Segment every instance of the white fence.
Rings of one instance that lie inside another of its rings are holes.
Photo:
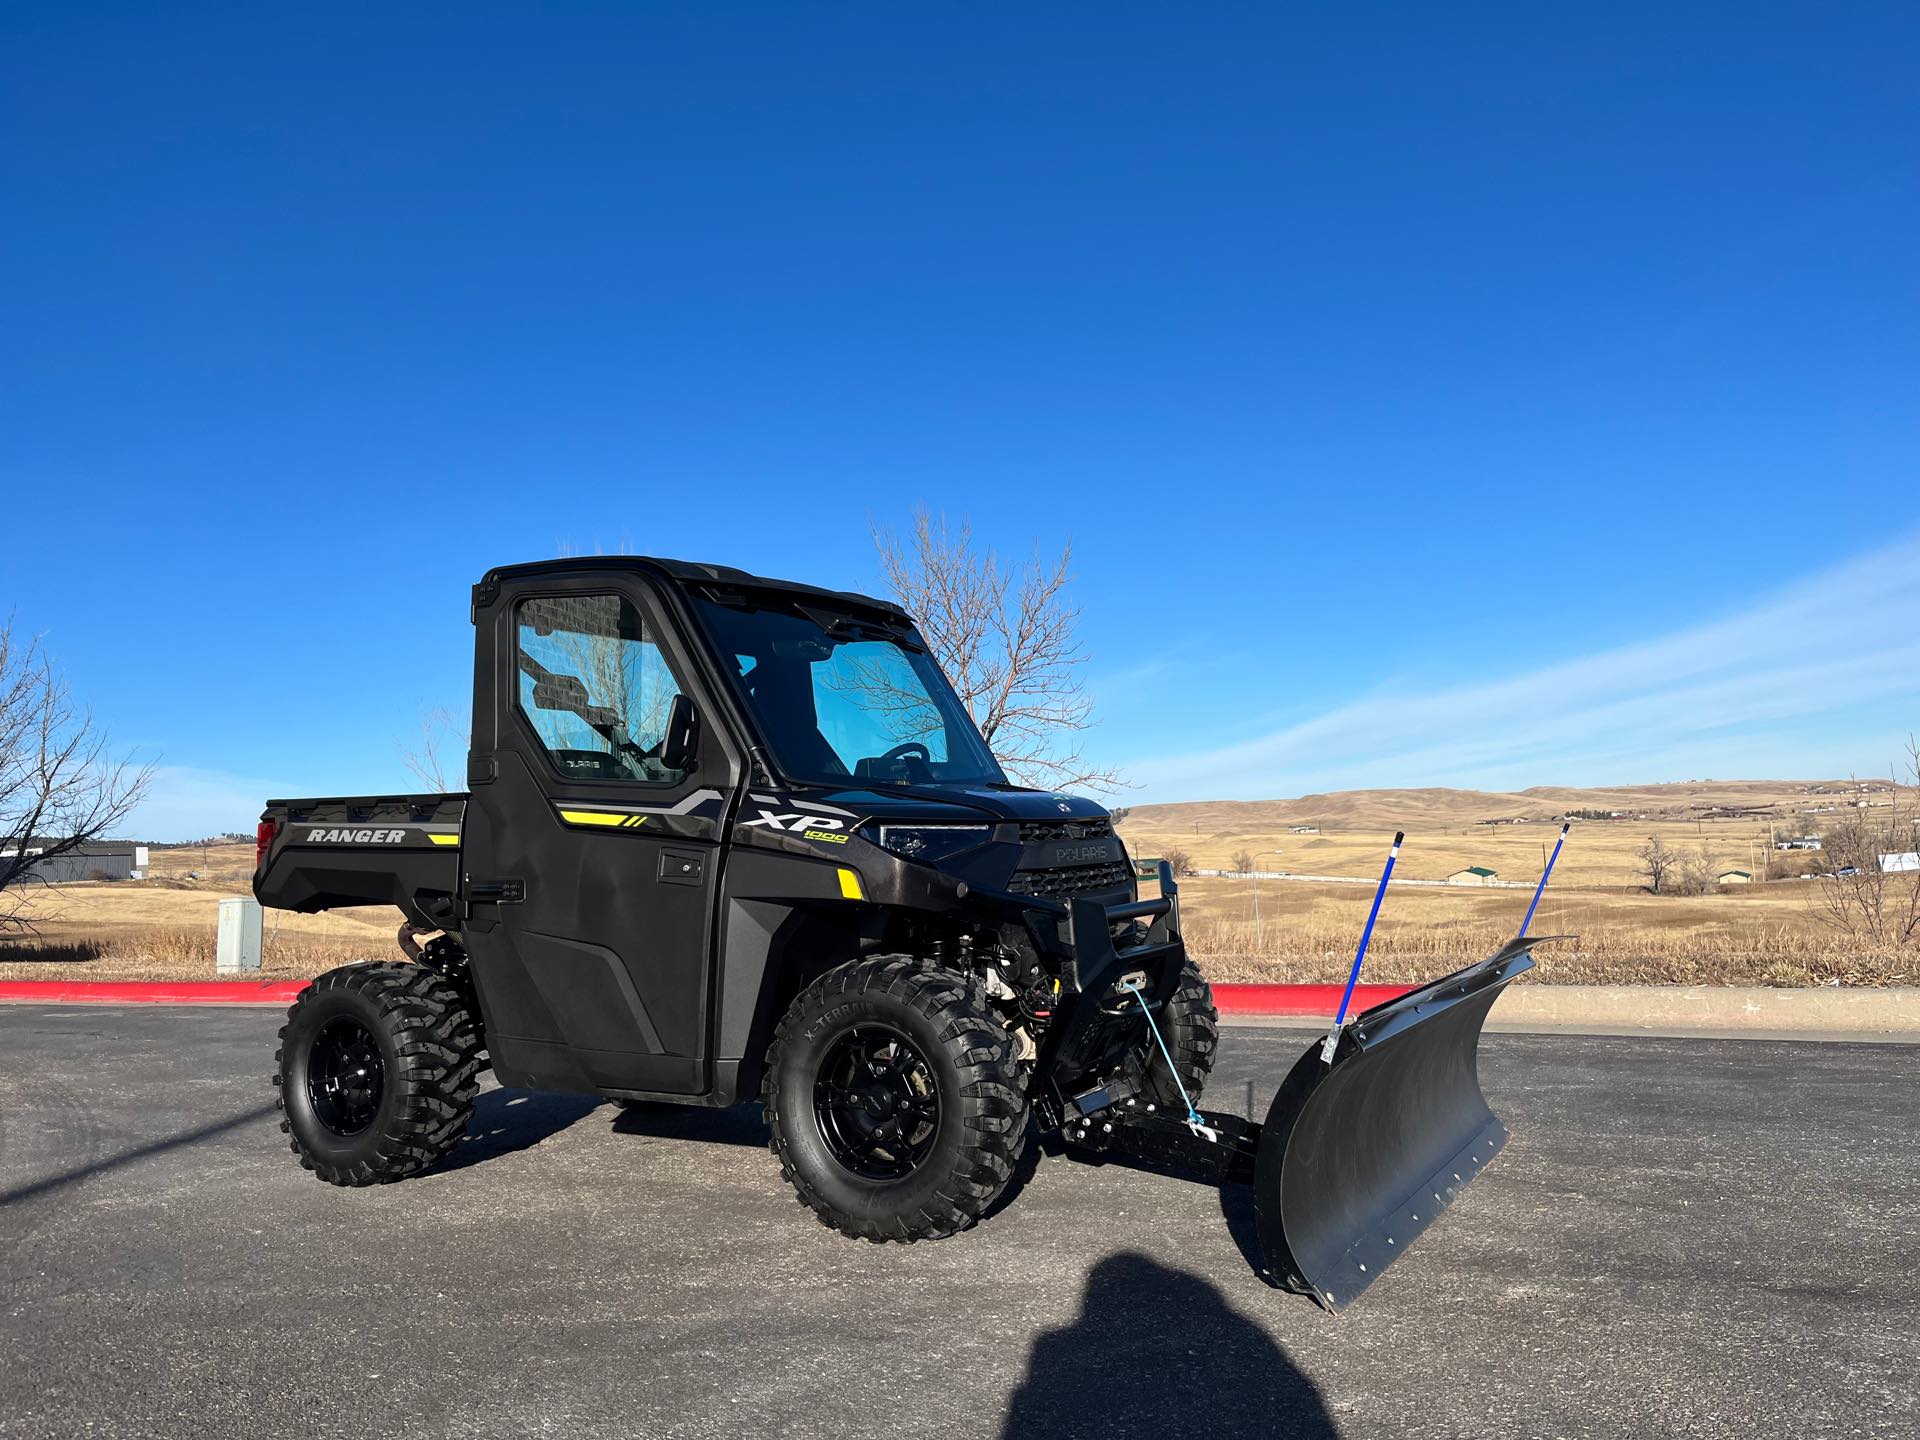
[[[1303,874],[1288,872],[1244,872],[1209,869],[1198,869],[1190,872],[1193,877],[1273,880],[1308,883],[1378,885],[1378,877]],[[1487,879],[1474,886],[1456,886],[1445,880],[1411,879],[1395,875],[1391,883],[1395,886],[1428,886],[1461,889],[1496,888],[1533,889],[1536,881]]]

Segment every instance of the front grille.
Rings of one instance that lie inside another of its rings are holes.
[[[1010,892],[1017,894],[1062,899],[1123,889],[1130,885],[1132,878],[1130,866],[1122,860],[1098,864],[1016,872],[1009,883]]]
[[[1022,842],[1028,844],[1057,841],[1105,838],[1113,833],[1111,819],[1102,817],[1088,820],[1068,821],[1035,821],[1022,823],[1020,832]]]

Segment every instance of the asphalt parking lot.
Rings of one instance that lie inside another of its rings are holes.
[[[0,1007],[0,1435],[307,1436],[1341,1436],[1914,1435],[1920,1379],[1920,1047],[1489,1034],[1482,1076],[1516,1140],[1441,1223],[1353,1309],[1337,1318],[1259,1283],[1242,1252],[1251,1228],[1248,1193],[1063,1159],[1039,1159],[1012,1202],[963,1237],[914,1247],[866,1247],[827,1232],[781,1186],[755,1110],[620,1112],[585,1099],[493,1090],[483,1096],[475,1136],[439,1171],[379,1190],[336,1191],[297,1169],[271,1119],[272,1010]],[[1256,1076],[1262,1100],[1304,1041],[1296,1031],[1231,1028],[1214,1094],[1225,1109]]]

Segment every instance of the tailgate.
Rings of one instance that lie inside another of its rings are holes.
[[[262,823],[265,845],[254,878],[254,893],[264,906],[307,912],[352,906],[395,905],[419,925],[445,929],[455,920],[460,874],[460,844],[466,797],[458,794],[432,795],[318,798],[269,801]]]

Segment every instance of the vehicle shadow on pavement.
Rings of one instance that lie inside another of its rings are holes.
[[[0,1206],[10,1205],[55,1192],[99,1174],[141,1161],[165,1152],[198,1144],[250,1123],[273,1115],[277,1107],[271,1103],[240,1112],[220,1120],[150,1142],[5,1191],[0,1191]]]
[[[714,1109],[661,1102],[628,1102],[618,1111],[612,1125],[614,1134],[732,1145],[765,1149],[770,1135],[758,1104],[746,1104]]]
[[[1062,1147],[1055,1138],[1046,1141],[1046,1153],[1051,1157],[1067,1159],[1076,1164],[1097,1167],[1111,1165],[1161,1177],[1185,1185],[1205,1185],[1217,1189],[1221,1212],[1230,1236],[1251,1270],[1260,1275],[1266,1275],[1266,1263],[1258,1235],[1255,1191],[1251,1184],[1236,1180],[1203,1179],[1180,1169],[1139,1158],[1113,1153],[1095,1154]],[[1010,1197],[1004,1195],[995,1210]],[[1030,1146],[1029,1153],[1041,1147]]]
[[[1033,1346],[1026,1375],[1011,1399],[1001,1440],[1064,1440],[1068,1437],[1206,1435],[1210,1437],[1283,1437],[1287,1440],[1331,1440],[1339,1434],[1317,1388],[1262,1329],[1232,1308],[1220,1290],[1198,1275],[1169,1267],[1137,1252],[1102,1259],[1089,1275],[1080,1313],[1070,1325],[1043,1333]]]
[[[981,1214],[981,1224],[990,1221],[1006,1210],[1032,1180],[1044,1158],[1058,1158],[1060,1153],[1057,1147],[1050,1148],[1048,1141],[1036,1131],[1028,1134],[1027,1141],[1014,1165],[1006,1185]]]
[[[535,1092],[503,1087],[485,1091],[476,1098],[467,1136],[446,1157],[423,1173],[441,1175],[533,1147],[574,1124],[605,1102],[591,1096],[551,1092]]]
[[[1219,1186],[1220,1209],[1230,1236],[1255,1274],[1265,1274],[1266,1262],[1259,1238],[1255,1191],[1249,1183],[1224,1183]]]

